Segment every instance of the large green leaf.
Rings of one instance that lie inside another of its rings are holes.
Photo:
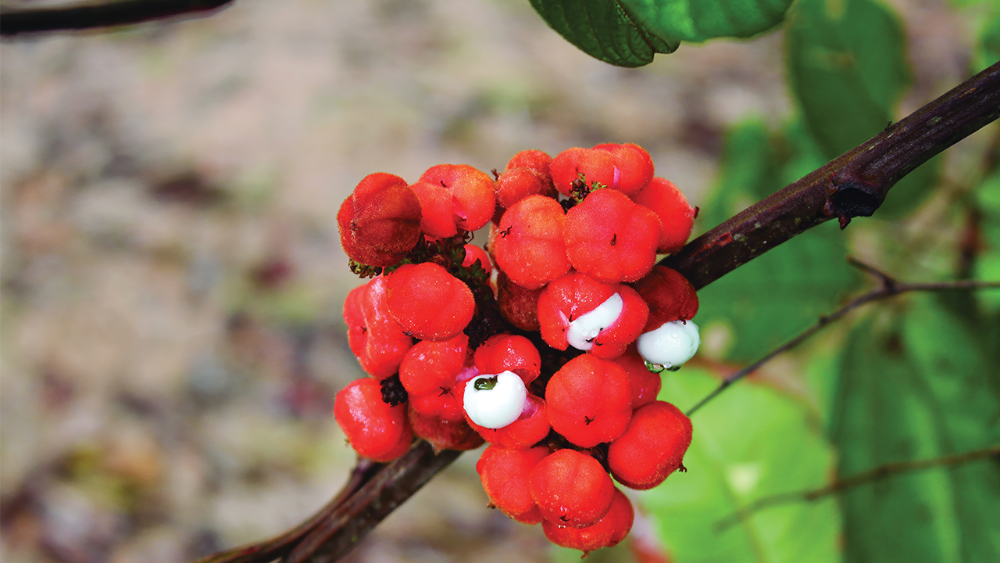
[[[789,14],[787,53],[790,83],[802,112],[808,130],[827,159],[832,159],[879,133],[895,117],[895,106],[910,84],[911,75],[905,56],[905,38],[899,19],[888,7],[874,0],[801,0]],[[919,168],[900,181],[879,211],[879,217],[899,216],[919,204],[936,183],[940,162],[935,159]]]
[[[717,522],[736,513],[755,500],[770,495],[824,486],[833,461],[830,449],[803,406],[772,389],[740,383],[693,416],[693,441],[683,460],[688,472],[671,475],[664,484],[643,494],[640,499],[650,513],[674,561],[801,563],[837,561],[838,518],[835,501],[790,503],[765,510],[724,531],[716,531]],[[685,368],[664,378],[660,399],[670,401],[683,409],[692,406],[718,384],[718,380],[697,369]]]
[[[835,309],[843,296],[855,286],[860,276],[846,264],[847,249],[845,238],[833,221],[798,236],[730,273],[699,292],[701,308],[694,320],[706,334],[725,330],[728,343],[725,356],[736,361],[755,360],[815,322],[819,316]],[[816,160],[807,143],[784,142],[772,135],[759,122],[750,122],[737,126],[727,137],[720,180],[717,188],[703,211],[703,224],[712,227],[782,186],[788,174],[785,170],[816,166]],[[773,142],[785,143],[793,154],[780,155]]]
[[[677,49],[680,43],[677,39],[651,33],[636,24],[616,0],[530,0],[533,7],[546,23],[571,43],[593,57],[617,66],[636,67],[650,63],[656,53],[671,53]]]
[[[982,323],[967,309],[944,304],[962,299],[915,296],[912,309],[901,315],[882,314],[875,322],[861,323],[851,332],[843,352],[831,421],[831,436],[840,450],[838,473],[844,477],[858,474],[888,463],[940,458],[994,445],[1000,442],[1000,398],[997,375],[1000,371]],[[1000,518],[995,517],[1000,503],[1000,466],[992,458],[965,465],[901,474],[848,490],[841,498],[844,522],[845,560],[864,562],[993,562],[1000,551]]]
[[[686,41],[699,42],[721,37],[747,38],[771,29],[782,22],[793,0],[621,0],[627,11],[639,24],[661,37],[670,37]]]

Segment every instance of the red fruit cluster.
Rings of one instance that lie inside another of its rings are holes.
[[[335,416],[359,455],[384,462],[404,454],[414,436],[428,440],[437,449],[470,449],[489,442],[476,467],[492,506],[519,522],[541,525],[550,541],[586,552],[618,543],[629,533],[633,518],[632,504],[613,482],[635,489],[651,489],[679,468],[692,436],[691,421],[673,405],[655,399],[660,389],[660,374],[650,372],[634,346],[639,336],[672,321],[689,321],[699,309],[694,288],[677,272],[655,264],[657,253],[678,251],[690,235],[695,211],[672,183],[656,176],[648,152],[633,144],[602,144],[590,149],[572,148],[553,158],[537,149],[519,152],[495,179],[467,165],[441,165],[430,168],[414,185],[384,172],[365,177],[338,213],[343,246],[355,272],[372,280],[348,294],[344,309],[349,345],[370,377],[354,382],[336,396]],[[484,393],[487,401],[510,401],[503,423],[473,414]],[[491,224],[488,252],[469,243],[471,231]],[[520,391],[500,398],[498,378],[514,382]]]

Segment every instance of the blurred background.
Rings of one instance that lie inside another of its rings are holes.
[[[687,45],[636,71],[613,67],[590,58],[551,31],[524,0],[383,0],[351,2],[241,0],[212,17],[110,31],[17,38],[0,43],[0,257],[2,261],[2,379],[0,383],[0,476],[3,560],[7,562],[181,562],[281,532],[314,512],[337,492],[356,460],[330,413],[335,392],[362,373],[348,348],[340,309],[347,292],[360,283],[348,270],[334,218],[340,204],[365,174],[385,170],[412,181],[435,163],[460,163],[501,171],[514,152],[534,147],[550,153],[603,142],[635,142],[650,150],[659,175],[669,178],[706,211],[701,231],[755,200],[753,193],[712,200],[710,193],[735,177],[719,172],[727,147],[794,129],[795,107],[786,79],[782,31],[750,41]],[[690,543],[729,545],[708,523],[761,493],[759,483],[820,486],[834,473],[834,448],[823,434],[825,380],[846,328],[769,367],[695,417],[696,438],[715,436],[701,453],[701,477],[675,476],[648,499],[629,541],[591,560],[666,561],[689,548],[663,530],[690,520]],[[569,561],[579,555],[551,549],[539,527],[522,526],[487,508],[470,452],[390,517],[349,558],[353,561]],[[947,196],[933,197],[903,219],[854,225],[838,237],[841,256],[851,252],[912,279],[950,278],[965,224]],[[980,12],[940,0],[891,3],[904,22],[914,83],[898,109],[903,116],[968,77]],[[798,538],[774,560],[834,560],[841,531],[834,500],[756,521],[724,560],[740,560],[748,543],[767,553],[777,537]],[[665,382],[664,395],[685,409],[704,395],[726,371],[768,351],[760,343],[738,339],[744,325],[708,310],[703,358]],[[961,193],[968,162],[979,162],[996,126],[956,146],[941,176]],[[828,312],[846,292],[864,289],[862,279],[837,262],[838,285],[806,314]],[[743,313],[753,317],[782,295],[747,296]],[[789,518],[814,527],[809,532],[783,527]],[[4,0],[3,8],[39,4]]]

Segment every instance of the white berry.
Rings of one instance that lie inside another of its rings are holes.
[[[520,417],[527,399],[527,390],[521,378],[509,370],[495,375],[485,374],[474,377],[465,387],[464,398],[464,408],[470,419],[476,424],[485,428],[498,429],[513,423]]]
[[[696,352],[700,344],[700,338],[697,326],[691,321],[674,321],[665,323],[655,330],[640,335],[637,340],[638,352],[648,364],[661,366],[665,369],[676,368],[690,359]]]
[[[615,293],[600,305],[569,323],[566,334],[568,344],[579,350],[588,351],[592,348],[594,339],[599,335],[601,331],[615,323],[622,313],[624,306],[623,300],[619,294]]]

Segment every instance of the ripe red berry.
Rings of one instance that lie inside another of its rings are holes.
[[[373,278],[370,282],[351,291],[345,301],[344,318],[348,328],[348,344],[364,370],[375,378],[381,380],[395,374],[405,354],[413,345],[413,340],[389,314],[387,299],[387,279],[383,276]]]
[[[518,167],[516,168],[509,168],[500,175],[496,182],[496,198],[498,207],[503,211],[507,209],[525,197],[532,195],[541,195],[551,198],[555,198],[557,193],[552,184],[551,179],[547,173],[543,174],[530,168]]]
[[[662,401],[655,401],[635,410],[629,429],[609,446],[608,463],[616,480],[629,488],[644,490],[652,488],[663,482],[669,474],[682,467],[682,458],[692,440],[692,426],[689,418],[673,405]]]
[[[418,339],[437,341],[450,339],[464,329],[471,321],[475,308],[475,302],[470,289],[462,282],[450,274],[441,266],[430,262],[418,264],[406,264],[394,271],[389,278],[387,287],[388,309],[392,317],[409,333]]]
[[[531,495],[530,486],[530,475],[535,466],[549,455],[548,447],[537,447],[529,449],[508,449],[493,445],[485,449],[476,465],[476,469],[480,476],[484,489],[494,506],[510,518],[526,524],[536,524],[542,521],[542,516]]]
[[[569,196],[572,189],[572,184],[583,174],[586,185],[594,187],[596,183],[606,187],[614,184],[616,178],[614,156],[608,151],[575,147],[566,150],[557,155],[552,162],[550,169],[552,180],[557,190],[564,195]]]
[[[629,377],[632,394],[632,405],[633,411],[638,408],[655,400],[662,386],[662,381],[659,374],[650,372],[647,368],[644,360],[638,353],[633,343],[624,354],[612,360],[626,371]]]
[[[391,461],[406,452],[412,440],[412,434],[406,415],[406,407],[402,404],[392,407],[382,401],[380,384],[374,379],[364,378],[355,381],[339,392],[335,398],[334,413],[336,420],[347,436],[353,448],[362,456],[378,462]]]
[[[567,212],[565,226],[566,253],[574,269],[592,276],[598,280],[610,283],[638,280],[651,270],[656,261],[656,247],[660,237],[660,221],[653,212],[633,202],[620,191],[608,189],[592,192],[584,201]]]
[[[537,306],[538,296],[544,288],[532,289],[524,288],[512,282],[502,269],[497,275],[497,299],[501,314],[504,319],[519,329],[531,332],[539,331],[539,322],[537,312]]]
[[[453,422],[446,421],[436,416],[425,415],[418,412],[410,405],[407,411],[407,416],[414,435],[428,441],[433,447],[436,453],[446,450],[466,451],[477,448],[484,443],[483,438],[466,423],[464,419]]]
[[[491,244],[498,265],[514,283],[528,289],[536,289],[566,273],[570,268],[563,231],[565,215],[561,206],[556,200],[535,194],[520,200],[504,213]]]
[[[521,335],[499,334],[490,338],[476,349],[474,358],[476,366],[481,374],[496,374],[505,371],[511,371],[520,376],[526,386],[536,379],[540,374],[541,368],[541,361],[540,354],[531,341]]]
[[[552,183],[551,179],[550,168],[553,158],[543,151],[535,149],[529,149],[518,152],[514,155],[507,164],[506,169],[521,168],[528,168],[542,175],[546,180],[548,184]]]
[[[605,284],[579,272],[571,272],[552,282],[542,290],[537,303],[537,315],[543,340],[553,348],[564,350],[570,345],[602,358],[613,358],[623,353],[628,345],[640,335],[647,319],[648,309],[643,301],[633,289],[621,284]]]
[[[379,267],[389,266],[401,260],[419,242],[420,232],[421,208],[417,197],[402,178],[388,173],[374,173],[365,177],[340,207],[337,217],[342,246],[349,257],[356,262]]]
[[[535,466],[530,475],[531,495],[545,520],[561,525],[580,528],[593,525],[608,513],[613,499],[615,488],[608,474],[597,460],[586,454],[570,449],[561,449],[549,455]]]
[[[434,416],[449,422],[456,422],[464,419],[460,389],[455,389],[458,382],[473,376],[479,373],[473,368],[466,370],[468,359],[468,338],[463,332],[450,339],[438,342],[428,341],[417,342],[405,355],[399,367],[399,379],[409,395],[410,406],[423,415]]]
[[[615,440],[626,431],[632,416],[631,389],[627,373],[615,363],[586,354],[572,359],[553,375],[547,385],[545,394],[549,421],[553,429],[575,445],[582,447],[592,447],[601,443]]]
[[[664,178],[654,178],[647,186],[633,196],[635,202],[653,211],[659,219],[661,224],[661,234],[657,249],[661,253],[677,253],[687,241],[691,233],[696,212],[695,208],[689,204],[681,191],[672,183]]]
[[[665,323],[681,320],[690,320],[698,313],[699,303],[696,291],[692,284],[677,271],[663,266],[655,266],[651,272],[632,285],[649,307],[649,314],[645,327],[642,332],[647,332],[658,328]]]
[[[631,196],[646,187],[654,177],[654,165],[648,152],[640,146],[633,144],[615,144],[609,143],[595,146],[594,149],[607,151],[612,154],[616,173],[616,181],[609,186]]]
[[[584,551],[584,558],[589,552],[606,547],[611,547],[617,544],[629,534],[634,520],[634,510],[630,501],[621,491],[615,489],[611,505],[606,515],[596,523],[584,528],[576,528],[569,526],[562,526],[547,520],[542,521],[543,530],[547,538],[552,542],[563,547]]]
[[[551,427],[548,420],[545,400],[534,395],[528,394],[526,402],[519,418],[513,422],[501,428],[486,428],[475,423],[466,415],[465,421],[481,436],[489,443],[511,449],[523,449],[528,448],[538,443],[548,435]],[[463,382],[464,386],[469,383]]]
[[[494,180],[487,174],[471,166],[465,165],[442,164],[430,168],[422,175],[415,191],[423,207],[425,198],[436,203],[424,213],[436,215],[427,221],[422,221],[421,226],[432,225],[433,232],[426,230],[424,232],[434,237],[454,236],[459,228],[466,231],[474,231],[486,225],[492,217],[495,205],[494,192]]]

